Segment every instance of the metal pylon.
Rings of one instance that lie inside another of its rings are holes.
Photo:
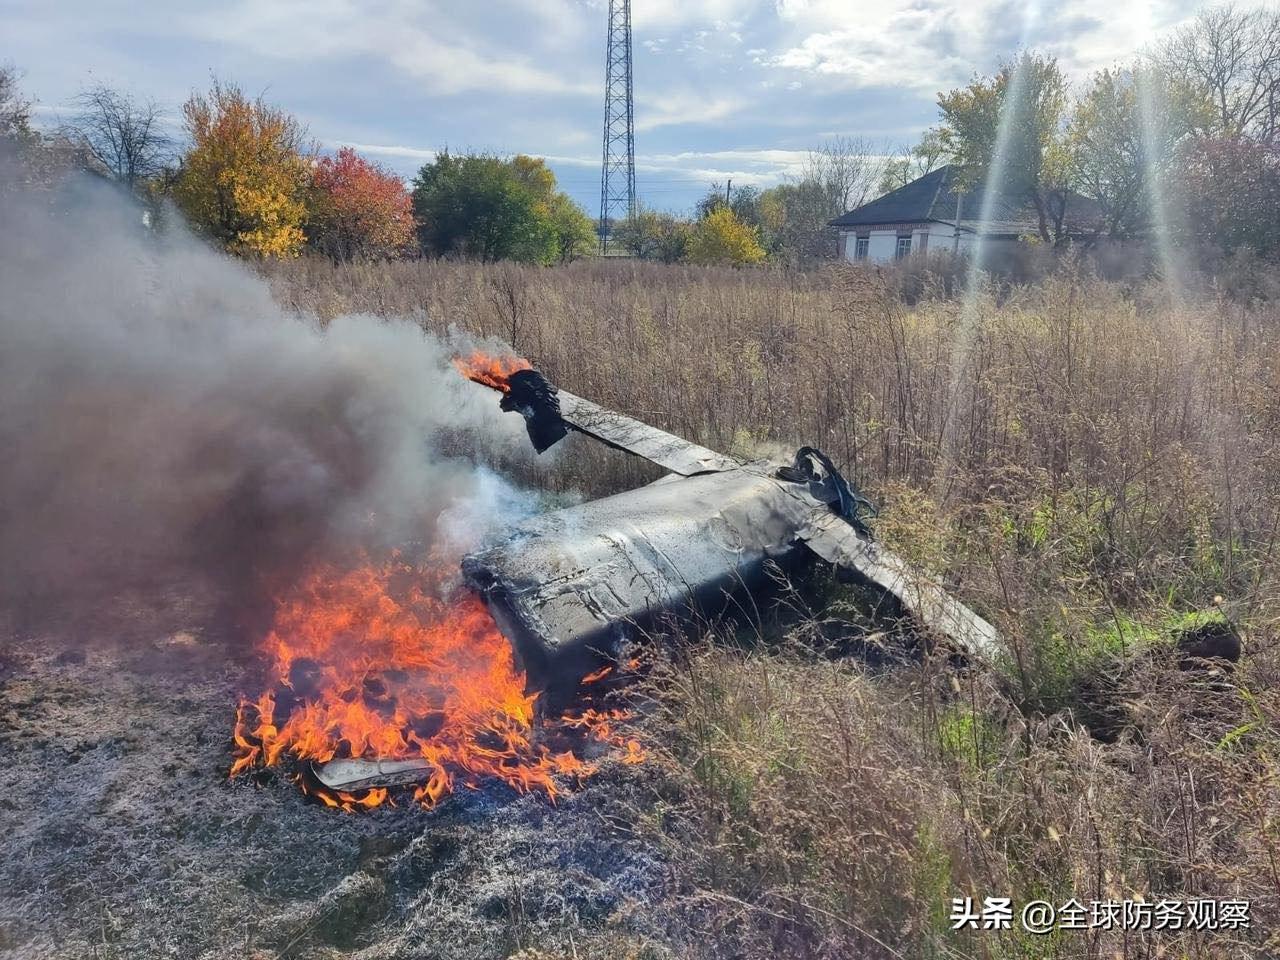
[[[632,45],[630,0],[610,0],[606,64],[601,201],[599,226],[602,252],[607,252],[609,228],[633,216],[635,212],[634,114],[632,76]]]

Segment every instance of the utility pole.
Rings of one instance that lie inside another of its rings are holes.
[[[609,0],[609,14],[605,87],[605,111],[603,137],[601,204],[599,225],[602,253],[607,253],[609,228],[621,219],[631,219],[636,211],[634,150],[634,119],[632,73],[631,0]]]

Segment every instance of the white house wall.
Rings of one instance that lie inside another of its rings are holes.
[[[951,225],[942,223],[930,223],[917,226],[912,232],[912,253],[929,252],[951,252],[957,249],[954,229]],[[896,258],[898,232],[896,228],[885,230],[873,228],[869,231],[868,261],[878,263],[892,262]],[[847,261],[856,261],[857,230],[840,231],[840,253]],[[961,232],[957,251],[964,253],[969,251],[972,234]]]
[[[929,237],[928,248],[929,252],[953,252],[956,248],[955,228],[949,224],[933,223],[928,226]],[[966,250],[971,234],[961,232],[959,240],[959,249],[961,253]]]
[[[946,253],[957,251],[955,229],[952,225],[943,223],[931,223],[924,226],[913,235],[913,252]],[[961,232],[958,245],[958,252],[962,253],[967,252],[972,234]],[[923,235],[927,235],[927,241],[922,243]]]

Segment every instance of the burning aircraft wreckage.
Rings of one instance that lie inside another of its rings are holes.
[[[312,765],[300,783],[328,804],[351,809],[382,804],[390,788],[415,785],[414,799],[429,807],[451,790],[457,777],[469,785],[493,776],[521,790],[556,791],[554,776],[587,774],[591,766],[569,750],[554,752],[532,730],[538,708],[547,727],[569,727],[625,750],[624,759],[639,759],[643,750],[615,730],[623,711],[585,708],[553,716],[547,705],[571,703],[583,683],[613,671],[639,635],[658,633],[673,623],[710,621],[756,609],[755,600],[780,580],[825,562],[882,592],[929,633],[968,657],[981,658],[997,641],[996,629],[932,580],[878,543],[863,520],[870,507],[817,448],[801,447],[791,461],[744,461],[710,450],[558,389],[525,361],[476,355],[454,362],[466,377],[501,393],[500,409],[523,415],[530,440],[540,454],[574,431],[649,461],[670,472],[647,486],[536,516],[514,528],[504,540],[461,559],[466,596],[442,602],[415,580],[443,576],[404,566],[361,570],[307,589],[280,609],[266,646],[277,686],[256,701],[242,701],[236,725],[234,775],[291,755]],[[361,636],[354,652],[334,639],[358,620]]]

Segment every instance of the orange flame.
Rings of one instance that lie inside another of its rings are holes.
[[[413,799],[430,808],[451,792],[460,776],[467,786],[492,777],[524,792],[537,790],[555,798],[557,776],[584,777],[595,768],[570,751],[554,753],[534,736],[536,694],[526,694],[524,674],[516,669],[511,648],[480,600],[469,593],[441,600],[442,585],[437,574],[396,559],[382,565],[367,564],[348,572],[327,568],[314,571],[287,597],[278,600],[273,626],[260,645],[269,663],[269,687],[255,700],[241,699],[234,727],[232,777],[259,766],[277,767],[290,757],[322,763],[338,757],[427,760],[428,774]],[[635,762],[636,749],[613,732],[612,722],[625,718],[625,712],[587,710],[557,724],[625,750],[624,762]],[[300,780],[303,790],[330,806],[350,810],[375,807],[389,800],[387,789],[338,794]]]
[[[453,359],[454,365],[464,376],[473,381],[506,393],[510,390],[508,379],[515,372],[533,368],[528,360],[516,356],[496,357],[477,350],[467,357],[458,357]]]

